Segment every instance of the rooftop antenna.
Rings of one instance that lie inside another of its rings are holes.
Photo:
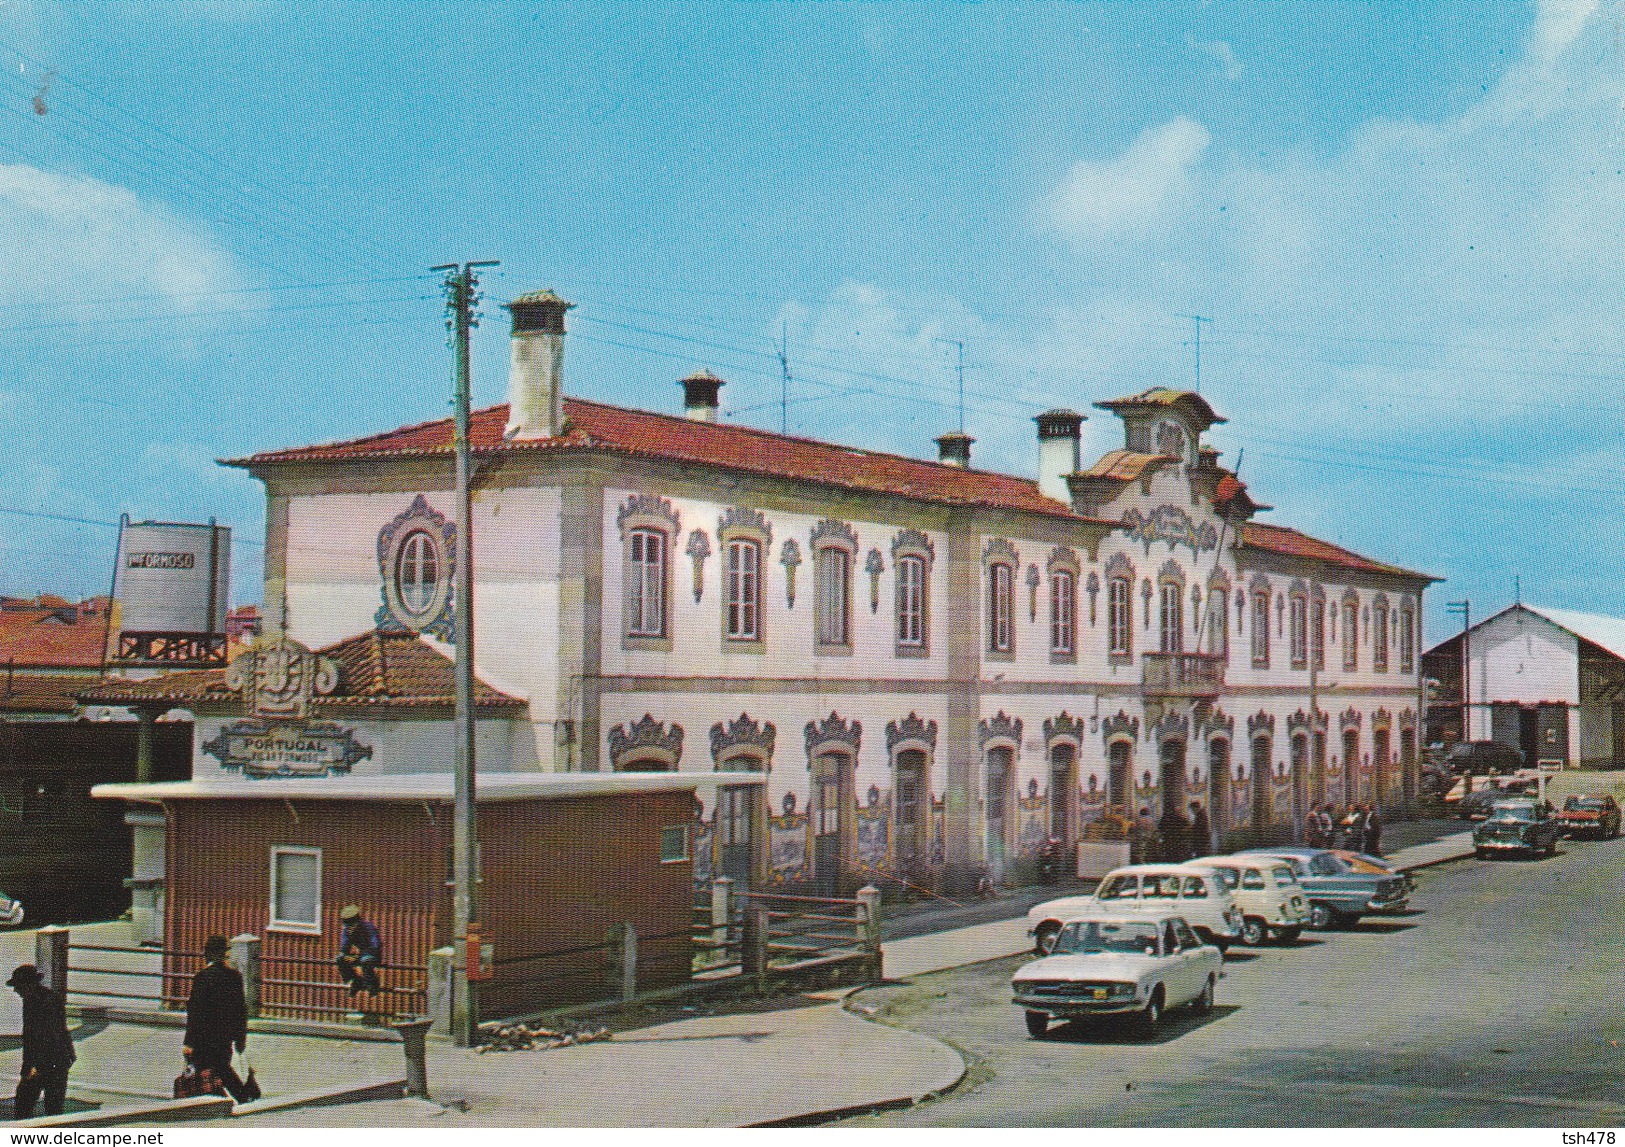
[[[954,346],[957,350],[958,417],[958,431],[962,436],[965,430],[964,423],[964,387],[963,383],[964,369],[964,341],[942,338],[935,338],[933,342]]]
[[[1211,323],[1213,318],[1194,314],[1188,316],[1193,322],[1195,326],[1195,337],[1194,341],[1195,357],[1195,380],[1194,389],[1196,393],[1200,394],[1201,336],[1201,324],[1205,322]]]
[[[788,389],[791,378],[787,356],[787,323],[781,319],[781,341],[778,355],[781,367],[781,435],[787,434],[787,421]]]
[[[1520,576],[1515,574],[1514,578],[1515,584],[1515,604],[1521,604],[1521,580]]]

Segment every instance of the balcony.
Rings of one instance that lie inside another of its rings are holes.
[[[1142,656],[1144,694],[1150,696],[1215,699],[1223,688],[1225,658],[1210,654],[1145,652]]]

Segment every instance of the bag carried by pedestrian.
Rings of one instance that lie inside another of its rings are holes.
[[[256,1079],[254,1069],[245,1052],[241,1052],[239,1056],[243,1070],[239,1073],[242,1079],[245,1101],[250,1102],[260,1099],[263,1094],[262,1090]]]
[[[208,1095],[228,1095],[225,1086],[212,1069],[188,1063],[181,1074],[174,1079],[173,1086],[173,1096],[176,1100]]]

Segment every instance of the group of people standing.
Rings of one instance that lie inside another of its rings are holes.
[[[1337,818],[1335,808],[1329,801],[1311,810],[1305,826],[1306,842],[1310,847],[1323,848],[1338,847],[1380,857],[1380,843],[1383,824],[1379,810],[1373,805],[1357,803],[1351,806],[1341,818]]]
[[[1159,821],[1153,821],[1147,807],[1142,807],[1129,832],[1132,854],[1138,862],[1155,862],[1176,863],[1210,853],[1213,847],[1210,819],[1200,802],[1192,801],[1189,805],[1189,817],[1173,806],[1166,810]]]

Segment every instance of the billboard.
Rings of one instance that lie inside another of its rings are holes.
[[[151,522],[131,523],[126,515],[121,524],[113,588],[119,619],[119,638],[113,660],[120,664],[179,666],[222,663],[225,656],[230,554],[230,528],[217,525]]]

